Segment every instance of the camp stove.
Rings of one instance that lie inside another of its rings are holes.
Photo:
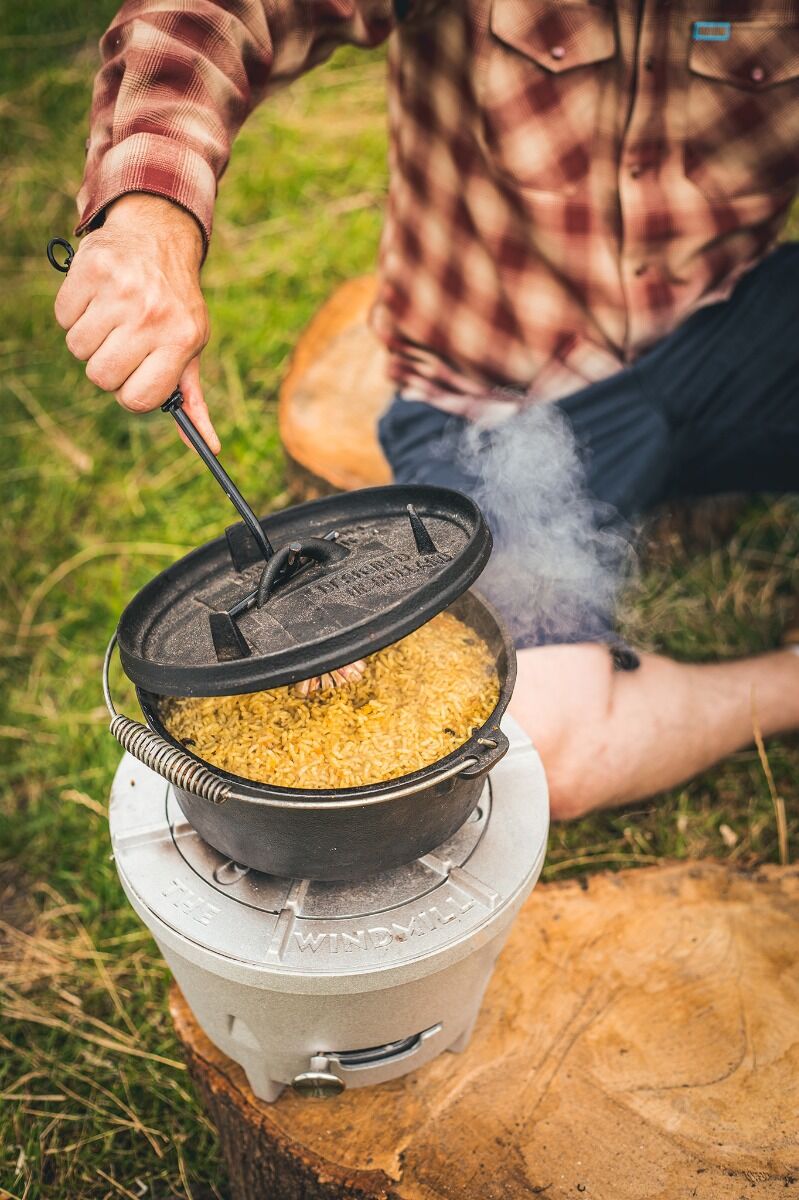
[[[420,1067],[445,1050],[462,1051],[469,1041],[488,979],[513,919],[538,878],[544,858],[548,826],[547,787],[540,758],[518,726],[507,716],[502,724],[511,748],[488,776],[476,808],[456,833],[433,851],[403,866],[347,882],[279,878],[243,867],[208,845],[185,819],[170,783],[128,754],[121,760],[111,792],[110,823],[117,870],[130,902],[153,935],[201,1027],[220,1049],[241,1065],[256,1096],[273,1102],[288,1083],[305,1095],[329,1096],[345,1088],[380,1083]]]

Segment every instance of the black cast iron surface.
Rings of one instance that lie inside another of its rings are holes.
[[[252,535],[243,525],[233,526],[226,535],[197,549],[151,580],[124,609],[118,628],[120,656],[125,672],[139,687],[163,696],[218,695],[244,693],[295,682],[351,662],[389,645],[429,620],[469,588],[485,566],[491,550],[491,535],[478,507],[460,492],[428,486],[387,486],[338,495],[294,507],[260,521],[272,544],[289,568],[265,597],[257,597],[265,563]],[[297,545],[293,569],[291,543]]]
[[[242,779],[214,766],[204,764],[216,777],[233,785],[233,795],[222,804],[214,804],[179,786],[174,793],[187,820],[207,843],[234,861],[273,876],[322,880],[353,880],[410,862],[439,847],[461,827],[477,805],[489,770],[504,756],[509,744],[499,725],[510,699],[517,674],[513,642],[493,609],[472,590],[451,604],[450,610],[484,638],[495,656],[500,686],[498,702],[484,724],[457,750],[421,770],[399,778],[356,788],[323,790],[275,787]],[[169,744],[195,756],[172,737],[161,720],[158,696],[136,689],[147,724]]]

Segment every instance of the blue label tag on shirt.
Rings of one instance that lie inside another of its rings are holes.
[[[693,23],[692,39],[696,41],[704,41],[721,42],[729,40],[731,36],[731,23],[722,21],[718,22],[712,21],[697,21]]]

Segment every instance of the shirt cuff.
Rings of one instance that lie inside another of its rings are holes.
[[[135,133],[105,151],[99,161],[92,163],[90,154],[84,181],[77,198],[79,218],[75,233],[79,235],[85,232],[105,208],[122,195],[133,192],[154,194],[173,201],[195,217],[202,233],[204,255],[210,238],[217,184],[213,170],[201,155],[171,138],[151,133]]]

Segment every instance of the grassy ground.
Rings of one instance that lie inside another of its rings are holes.
[[[217,492],[163,417],[134,421],[96,393],[67,353],[50,313],[57,282],[42,257],[47,237],[71,229],[94,53],[90,42],[114,7],[96,0],[77,17],[74,3],[48,1],[47,5],[14,7],[0,39],[0,140],[6,149],[0,194],[5,286],[0,294],[1,548],[0,831],[0,1196],[205,1198],[227,1195],[213,1136],[191,1092],[164,1009],[168,977],[151,941],[124,900],[109,857],[105,798],[119,753],[106,731],[99,687],[101,652],[126,599],[173,556],[216,533],[227,520]],[[255,116],[241,138],[222,190],[216,236],[205,275],[215,335],[204,360],[207,389],[236,479],[264,510],[283,502],[283,469],[273,406],[277,384],[296,334],[337,281],[373,266],[385,185],[382,68],[379,57],[345,54]],[[799,534],[793,502],[748,506],[731,541],[686,552],[677,536],[661,541],[647,562],[629,614],[630,628],[650,644],[688,658],[731,656],[773,645],[796,574]],[[772,741],[767,759],[750,750],[658,803],[554,830],[546,877],[688,856],[717,856],[748,864],[779,859],[777,814],[788,799],[788,854],[799,844],[796,809],[799,751],[786,741]]]

